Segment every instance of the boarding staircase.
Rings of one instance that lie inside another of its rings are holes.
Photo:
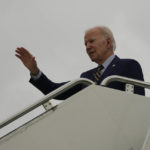
[[[18,119],[29,113],[40,106],[44,107],[45,111],[36,117],[8,133],[0,138],[0,150],[150,150],[150,98],[141,95],[133,94],[134,88],[134,84],[146,88],[150,88],[150,84],[149,83],[118,76],[112,76],[105,79],[100,86],[95,84],[91,81],[86,79],[81,79],[70,82],[45,96],[36,103],[17,114],[6,120],[0,124],[0,131]],[[88,86],[74,95],[68,98],[62,103],[56,106],[52,106],[50,100],[79,84],[83,84]],[[114,81],[117,81],[126,83],[126,91],[121,91],[113,89],[107,88],[107,84]]]

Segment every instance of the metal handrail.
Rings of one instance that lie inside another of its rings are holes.
[[[68,83],[67,83],[59,88],[53,91],[45,96],[37,102],[29,107],[20,112],[6,120],[1,123],[0,124],[0,129],[14,121],[26,114],[33,110],[34,109],[40,106],[40,105],[44,105],[46,103],[50,100],[63,93],[69,89],[70,89],[75,86],[81,84],[87,85],[88,86],[92,84],[96,84],[94,82],[88,79],[82,78],[75,80]]]
[[[134,79],[121,76],[113,75],[111,76],[110,76],[104,79],[101,84],[102,86],[106,86],[110,83],[114,81],[117,81],[122,82],[128,84],[130,84],[138,86],[145,88],[146,88],[150,89],[150,83],[138,80]]]

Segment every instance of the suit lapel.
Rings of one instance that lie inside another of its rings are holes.
[[[102,75],[99,81],[98,80],[98,84],[100,84],[104,78],[105,78],[113,74],[113,72],[114,72],[118,62],[120,61],[120,58],[117,56],[115,56],[115,57],[110,64],[106,69]]]

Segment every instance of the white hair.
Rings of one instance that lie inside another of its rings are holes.
[[[105,37],[109,37],[112,41],[112,47],[114,51],[116,48],[116,43],[112,32],[109,28],[104,26],[100,26],[99,28],[102,33]]]
[[[111,39],[112,45],[112,49],[115,50],[116,48],[116,43],[112,32],[108,27],[104,26],[98,26],[91,29],[98,28],[99,29],[102,34],[103,34],[105,38],[109,37]],[[89,30],[88,29],[88,31],[89,31]]]

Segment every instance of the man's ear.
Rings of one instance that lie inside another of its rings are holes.
[[[109,49],[112,48],[112,42],[111,38],[107,37],[107,41],[106,39],[107,43],[107,45]]]

